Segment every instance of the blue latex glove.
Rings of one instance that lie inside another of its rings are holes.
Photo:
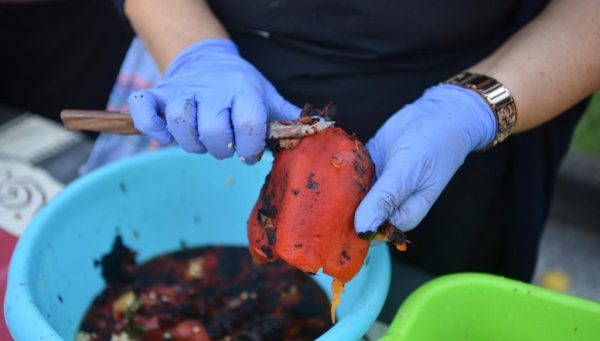
[[[357,209],[355,217],[356,232],[371,232],[388,219],[398,229],[405,231],[412,229],[422,220],[466,157],[471,151],[485,147],[495,137],[496,125],[495,117],[486,103],[476,92],[452,85],[440,85],[429,88],[421,97],[392,116],[387,121],[367,144],[367,148],[376,168],[377,180]]]
[[[162,81],[154,89],[137,91],[129,97],[129,108],[137,129],[164,144],[172,142],[173,138],[188,152],[203,153],[208,152],[218,159],[232,157],[235,148],[240,159],[249,164],[256,162],[264,148],[268,121],[275,120],[296,119],[300,113],[300,109],[286,101],[256,68],[240,57],[238,50],[234,43],[227,39],[210,39],[191,45],[178,54],[169,67]]]

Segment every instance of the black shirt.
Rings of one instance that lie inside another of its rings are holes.
[[[442,81],[485,58],[521,27],[535,17],[545,7],[546,0],[451,0],[257,0],[249,1],[227,0],[213,0],[209,2],[240,48],[242,54],[271,80],[282,95],[298,105],[308,102],[320,104],[333,100],[337,108],[339,124],[367,141],[389,116],[420,96],[424,89]],[[473,270],[493,272],[528,281],[533,273],[539,239],[548,211],[557,169],[567,149],[573,127],[583,108],[580,104],[567,113],[535,129],[512,137],[504,143],[485,153],[473,153],[453,178],[422,223],[408,234],[412,242],[410,251],[400,256],[436,273]]]
[[[288,0],[260,0],[256,1],[212,0],[211,4],[216,14],[232,34],[244,56],[269,78],[284,96],[299,104],[306,102],[322,103],[332,100],[337,104],[339,124],[365,139],[371,136],[387,117],[419,96],[425,88],[442,81],[477,62],[490,53],[525,21],[523,11],[530,11],[529,19],[542,8],[544,2],[508,0],[501,1],[489,0],[355,0],[351,1],[329,0],[310,1]]]
[[[2,45],[0,56],[0,103],[42,114],[55,120],[59,120],[59,112],[66,108],[95,109],[104,109],[121,64],[131,40],[132,35],[120,18],[118,12],[113,3],[107,0],[73,0],[15,3],[0,3],[0,41]]]

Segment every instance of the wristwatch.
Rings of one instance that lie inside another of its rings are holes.
[[[504,85],[493,78],[488,76],[467,71],[465,71],[445,81],[445,83],[455,85],[476,91],[486,102],[494,114],[496,119],[496,135],[492,142],[482,149],[484,150],[488,149],[505,140],[512,132],[516,125],[517,117],[517,112],[515,102],[509,91]]]

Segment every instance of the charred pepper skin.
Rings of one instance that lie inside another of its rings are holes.
[[[255,259],[260,263],[281,259],[305,272],[315,273],[321,268],[327,274],[345,283],[357,274],[368,252],[369,242],[359,238],[354,229],[354,212],[370,186],[374,173],[374,167],[363,144],[357,139],[340,128],[328,128],[320,133],[302,138],[297,145],[289,149],[282,148],[275,152],[275,159],[272,171],[251,214],[248,226],[250,249]],[[267,246],[271,252],[264,252]]]
[[[345,284],[358,273],[366,257],[371,239],[383,240],[394,244],[398,250],[405,251],[407,240],[403,232],[386,222],[375,231],[357,234],[354,225],[354,217],[356,209],[369,190],[375,173],[375,168],[365,147],[355,136],[331,125],[321,129],[315,129],[315,123],[331,117],[333,106],[329,104],[322,110],[314,109],[309,105],[305,106],[299,120],[279,122],[275,135],[271,130],[269,145],[275,155],[272,171],[267,177],[248,221],[248,236],[250,251],[256,264],[261,264],[281,259],[308,274],[314,274],[319,270],[333,277],[332,287],[331,320],[335,324],[335,313]],[[312,135],[297,136],[295,132],[309,130]]]
[[[119,272],[132,272],[133,278],[120,278],[108,285],[94,300],[80,326],[80,338],[92,341],[107,341],[117,339],[117,334],[121,339],[142,340],[203,341],[231,339],[236,340],[314,340],[331,326],[328,321],[327,296],[320,286],[300,271],[282,262],[259,268],[253,267],[247,248],[227,246],[212,246],[197,248],[188,248],[159,256],[139,265],[120,255],[135,253],[118,240],[107,258],[119,260],[101,266],[120,268]]]

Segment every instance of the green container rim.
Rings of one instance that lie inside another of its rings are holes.
[[[547,289],[542,287],[495,275],[480,273],[459,273],[439,277],[426,283],[413,292],[400,307],[385,337],[380,340],[388,341],[409,339],[413,328],[419,328],[419,317],[427,307],[427,302],[434,296],[438,296],[445,291],[449,292],[466,285],[486,286],[492,290],[511,291],[530,296],[538,301],[543,301],[547,303],[580,311],[590,314],[598,315],[598,325],[600,329],[600,304],[596,302],[560,292]]]

